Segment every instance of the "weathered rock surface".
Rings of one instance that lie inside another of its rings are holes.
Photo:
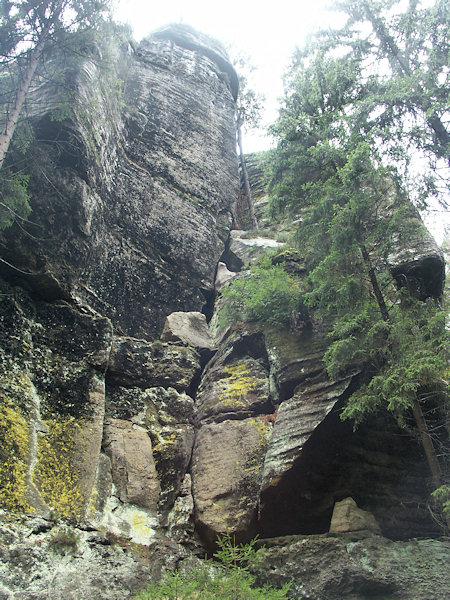
[[[420,217],[415,209],[411,209],[410,221],[415,227],[407,229],[407,239],[398,239],[395,247],[389,257],[391,271],[400,287],[406,286],[410,294],[422,300],[431,297],[437,298],[442,295],[445,281],[445,260],[442,252],[429,232],[421,222]]]
[[[31,122],[37,134],[30,161],[32,210],[29,235],[17,226],[0,233],[0,437],[0,504],[9,510],[75,520],[91,531],[75,530],[76,553],[60,557],[51,550],[52,523],[44,519],[3,517],[0,533],[0,598],[27,600],[45,598],[109,600],[129,597],[165,566],[177,566],[188,554],[164,538],[164,531],[188,546],[195,546],[198,534],[211,549],[218,533],[230,532],[243,541],[255,535],[314,534],[269,544],[266,573],[271,584],[293,578],[293,598],[344,599],[384,598],[431,599],[431,591],[449,584],[441,577],[449,546],[435,539],[396,543],[358,533],[317,536],[329,530],[334,506],[350,496],[356,500],[332,529],[377,528],[367,514],[372,513],[384,535],[397,539],[440,534],[426,507],[432,487],[421,448],[386,416],[376,417],[356,431],[338,417],[347,397],[358,385],[358,373],[336,382],[328,379],[322,358],[328,341],[307,322],[296,323],[299,332],[242,323],[219,330],[217,351],[200,374],[213,346],[202,310],[212,313],[215,272],[218,288],[247,262],[256,260],[279,243],[265,238],[246,239],[241,231],[228,236],[238,185],[234,122],[237,76],[220,46],[183,25],[162,29],[136,47],[122,52],[120,70],[127,73],[123,107],[93,62],[86,59],[71,75],[77,101],[71,116],[62,122],[51,118],[59,96],[45,87]],[[438,296],[442,287],[442,259],[434,244],[424,237],[402,245],[391,257],[392,273],[418,297]],[[302,258],[297,252],[281,250],[273,259],[300,280],[306,272]],[[155,340],[169,317],[163,340]],[[115,535],[122,547],[108,544]],[[221,256],[227,266],[216,269]],[[139,557],[130,549],[139,544]]]
[[[87,508],[94,483],[102,436],[104,408],[104,373],[111,345],[112,333],[110,321],[97,315],[80,313],[65,302],[53,303],[35,302],[24,292],[2,284],[0,298],[1,311],[0,324],[0,386],[2,399],[0,430],[2,452],[0,471],[0,496],[3,506],[10,509],[28,511],[33,508],[44,513],[55,511],[61,516],[83,516]]]
[[[110,419],[105,421],[103,444],[104,450],[111,460],[112,472],[112,478],[117,490],[118,497],[123,503],[127,502],[156,511],[160,490],[160,484],[157,476],[153,457],[151,441],[145,429],[127,421],[116,419]]]
[[[362,534],[330,534],[331,535],[295,536],[261,541],[268,545],[259,573],[259,579],[274,586],[291,581],[289,596],[298,600],[367,600],[371,599],[388,600],[443,600],[447,598],[450,581],[448,562],[450,558],[450,540],[415,539],[405,542],[395,542],[379,536],[369,536]]]
[[[240,230],[233,230],[231,233],[230,243],[228,252],[239,262],[241,266],[254,262],[263,257],[268,250],[274,249],[282,247],[282,243],[275,241],[275,240],[263,237],[255,237],[247,238],[245,232]]]
[[[166,538],[160,538],[146,547],[140,547],[98,532],[87,531],[36,518],[19,518],[8,515],[0,526],[0,597],[5,600],[99,600],[122,600],[133,597],[136,592],[146,587],[151,580],[158,579],[163,571],[182,564],[195,565],[196,560],[188,555],[186,551]]]
[[[224,262],[219,262],[218,265],[215,282],[215,289],[217,293],[230,281],[235,277],[236,277],[237,273],[229,270]]]
[[[112,386],[117,385],[128,387],[137,387],[148,388],[157,386],[172,387],[180,391],[186,391],[200,370],[200,362],[198,353],[192,348],[158,341],[151,343],[131,338],[124,338],[118,337],[113,341],[107,375],[108,384]]]
[[[166,315],[176,311],[200,310],[213,290],[215,270],[231,225],[231,213],[239,188],[235,146],[234,103],[237,88],[234,70],[217,44],[205,36],[198,37],[187,26],[163,30],[143,41],[135,51],[120,59],[125,65],[124,110],[93,62],[86,61],[72,77],[77,102],[72,119],[61,122],[51,119],[55,106],[54,89],[41,92],[39,107],[33,121],[39,139],[49,140],[31,149],[39,158],[36,169],[30,164],[32,205],[30,238],[17,225],[0,234],[1,255],[22,272],[1,263],[2,274],[29,287],[43,298],[66,298],[91,307],[109,318],[126,335],[148,339],[160,333]]]
[[[261,417],[253,417],[245,420],[227,420],[216,423],[204,424],[198,432],[194,448],[191,468],[196,522],[199,529],[208,542],[213,542],[217,533],[223,534],[229,532],[240,537],[255,534],[258,501],[263,461],[271,431],[271,424],[265,424]]]
[[[280,476],[289,470],[300,456],[303,448],[314,431],[323,421],[336,404],[348,387],[351,377],[339,382],[328,381],[328,378],[322,377],[307,385],[299,386],[299,390],[289,399],[282,402],[277,411],[271,442],[265,458],[263,477],[263,487],[275,485]]]

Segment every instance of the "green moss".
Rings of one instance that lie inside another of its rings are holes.
[[[1,399],[0,412],[0,506],[8,510],[24,512],[29,512],[33,510],[29,503],[28,498],[27,481],[26,483],[29,455],[30,433],[28,424],[21,411],[15,403],[4,395]]]
[[[78,516],[82,513],[84,497],[80,490],[80,478],[74,460],[76,453],[76,436],[81,430],[81,423],[69,415],[47,420],[48,433],[38,438],[37,457],[37,465],[34,471],[33,479],[41,493],[43,500],[62,517],[73,517]]]

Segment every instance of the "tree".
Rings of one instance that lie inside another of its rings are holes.
[[[10,89],[11,95],[2,99],[3,108],[0,118],[0,169],[3,165],[4,160],[21,115],[38,66],[48,53],[63,42],[65,34],[95,27],[108,4],[108,0],[8,0],[2,4],[0,16],[0,31],[2,42],[0,54],[0,77],[14,82]]]
[[[346,91],[354,91],[342,99],[340,112],[350,126],[368,141],[377,146],[385,164],[394,164],[399,171],[400,165],[411,197],[415,192],[416,199],[424,204],[433,197],[445,202],[446,184],[450,155],[448,122],[449,114],[449,77],[448,64],[450,15],[447,0],[436,0],[433,6],[423,8],[419,0],[410,0],[406,3],[399,0],[336,0],[335,8],[344,13],[347,19],[344,27],[338,30],[323,31],[313,38],[309,47],[296,57],[297,65],[302,61],[310,63],[322,56],[324,60],[338,56],[351,65],[358,77]],[[416,174],[419,169],[422,173],[419,182]],[[429,167],[424,170],[424,158]]]
[[[422,411],[421,401],[442,392],[441,382],[446,363],[444,316],[436,299],[431,298],[423,302],[398,289],[390,271],[389,256],[398,245],[404,244],[423,227],[402,185],[402,178],[394,166],[383,163],[383,149],[375,143],[376,130],[358,126],[360,115],[357,108],[379,84],[364,77],[363,65],[358,55],[331,56],[316,46],[297,54],[290,75],[289,86],[279,120],[273,129],[279,138],[278,147],[273,153],[269,173],[272,213],[288,209],[302,219],[297,234],[299,246],[306,256],[310,272],[310,291],[305,296],[306,301],[330,332],[330,345],[324,357],[330,376],[364,373],[365,381],[349,400],[342,418],[354,418],[356,423],[383,408],[393,413],[403,425],[411,412],[437,489],[442,485],[441,470],[430,432]]]
[[[251,189],[243,146],[242,133],[243,129],[256,128],[260,122],[263,97],[248,86],[248,79],[244,72],[252,71],[253,67],[249,66],[249,62],[241,57],[235,61],[235,65],[240,71],[238,75],[239,89],[236,105],[236,132],[240,163],[244,185],[243,203],[245,206],[243,212],[248,213],[247,221],[250,228],[258,228],[258,223],[255,214]]]

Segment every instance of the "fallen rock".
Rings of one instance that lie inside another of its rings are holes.
[[[334,508],[330,526],[330,533],[340,533],[365,530],[380,534],[381,530],[373,514],[359,508],[353,498],[349,497],[341,501],[336,503]]]
[[[162,340],[168,342],[180,342],[199,349],[213,349],[214,343],[206,319],[205,315],[199,312],[173,312],[166,319],[163,331],[161,337]]]
[[[223,289],[227,283],[237,276],[237,273],[228,269],[225,263],[219,262],[216,275],[215,282],[215,289],[216,293]]]

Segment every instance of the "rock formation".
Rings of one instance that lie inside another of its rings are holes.
[[[437,539],[399,542],[410,538],[441,535],[426,506],[430,490],[425,459],[415,441],[402,435],[396,425],[381,416],[355,432],[339,419],[339,411],[358,382],[358,374],[331,381],[322,361],[327,339],[308,326],[296,334],[278,327],[241,323],[233,329],[216,327],[215,341],[208,325],[217,291],[249,262],[280,243],[266,237],[251,239],[230,230],[239,187],[234,118],[237,78],[222,48],[215,41],[182,25],[159,30],[136,47],[121,47],[116,71],[124,80],[123,99],[114,94],[94,60],[84,59],[70,76],[76,99],[70,119],[53,119],[57,96],[44,86],[31,121],[36,134],[28,160],[32,209],[28,224],[16,224],[0,234],[0,502],[1,506],[0,599],[84,599],[128,598],[150,578],[158,578],[164,568],[193,563],[213,546],[218,534],[230,532],[243,541],[257,534],[269,538],[265,570],[280,582],[294,577],[293,597],[326,599],[383,597],[423,598],[444,581],[439,569],[449,545]],[[393,273],[421,297],[440,294],[443,278],[442,254],[427,236],[391,257]],[[346,533],[329,529],[335,504],[351,496],[355,503]],[[283,256],[293,274],[301,278],[306,272],[300,256],[292,250]],[[431,584],[424,586],[414,562],[423,550]],[[372,525],[354,534],[354,520],[370,510]],[[386,567],[390,556],[402,572],[398,578]]]

